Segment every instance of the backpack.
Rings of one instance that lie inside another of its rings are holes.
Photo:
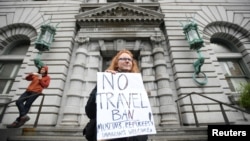
[[[96,141],[96,133],[97,135],[96,128],[96,119],[90,119],[88,123],[86,125],[83,130],[83,136],[85,136],[85,138],[89,141]]]

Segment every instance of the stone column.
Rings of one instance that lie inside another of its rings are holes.
[[[173,99],[173,93],[170,87],[170,82],[169,75],[167,71],[167,67],[165,58],[164,57],[164,50],[162,46],[162,42],[165,40],[163,36],[153,36],[150,38],[153,46],[153,52],[154,66],[153,66],[155,70],[155,79],[157,87],[157,94],[159,98],[159,110],[161,114],[161,125],[178,124],[178,117],[176,113],[175,103]]]
[[[80,126],[85,126],[86,124],[89,120],[85,112],[85,107],[90,95],[90,93],[97,83],[97,72],[100,72],[102,67],[102,58],[100,52],[101,45],[99,46],[93,45],[91,41],[90,44],[87,48],[88,50],[88,58],[86,61],[86,65],[84,74],[83,79],[82,91],[81,93],[82,98],[81,102],[79,106],[82,110],[80,111],[82,115],[81,114],[81,118],[79,118],[80,124]]]
[[[141,68],[141,72],[144,84],[144,86],[147,92],[150,103],[151,108],[152,110],[155,123],[155,125],[159,125],[161,121],[160,122],[161,116],[159,110],[159,101],[157,93],[157,87],[155,83],[155,75],[153,67],[154,66],[153,64],[152,51],[150,50],[141,50],[140,53],[140,59],[141,65],[140,63]]]
[[[67,93],[66,101],[63,113],[62,122],[61,120],[61,125],[66,126],[78,126],[79,124],[79,116],[80,116],[82,112],[81,107],[81,103],[82,88],[84,80],[84,74],[86,67],[86,62],[88,54],[87,47],[89,42],[89,38],[78,38],[75,40],[79,43],[79,47],[76,52],[75,60],[73,66],[72,73],[69,84],[69,89]]]

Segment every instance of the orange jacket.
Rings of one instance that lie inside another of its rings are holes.
[[[46,71],[45,76],[44,74],[40,80],[38,75],[33,75],[35,74],[31,73],[27,76],[26,75],[26,80],[31,81],[31,82],[26,90],[29,91],[30,91],[38,93],[42,93],[42,91],[43,89],[48,87],[50,83],[50,78],[47,74],[48,72],[48,68],[49,67],[45,66],[44,67]]]

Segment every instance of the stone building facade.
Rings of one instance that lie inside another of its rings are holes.
[[[118,1],[114,0],[45,0],[38,1],[32,0],[12,0],[8,1],[0,0],[0,72],[1,90],[0,95],[1,103],[17,99],[25,90],[28,84],[23,77],[30,72],[37,71],[33,61],[39,51],[35,47],[35,42],[40,30],[40,26],[47,22],[52,25],[58,25],[55,37],[49,51],[42,52],[41,59],[49,68],[49,73],[51,77],[51,83],[48,89],[44,89],[45,98],[38,126],[63,127],[74,126],[83,127],[88,120],[85,114],[84,107],[88,99],[90,92],[96,83],[96,73],[105,70],[113,56],[120,50],[125,48],[132,51],[139,65],[145,87],[149,94],[149,98],[156,126],[164,126],[195,125],[195,120],[189,98],[184,98],[176,103],[177,99],[191,93],[203,95],[228,104],[235,104],[229,98],[237,99],[239,95],[236,88],[240,82],[249,82],[250,70],[250,0],[219,0],[206,2],[202,0],[123,0]],[[192,64],[198,57],[196,52],[190,49],[181,25],[191,19],[195,19],[204,42],[201,52],[205,58],[205,62],[201,70],[207,77],[207,82],[204,86],[196,83],[193,78],[194,69]],[[194,94],[193,99],[199,123],[203,125],[224,123],[223,116],[217,103]],[[230,122],[234,124],[249,123],[249,115],[228,107],[224,107]],[[2,126],[11,123],[19,113],[16,107],[12,102],[7,108],[1,123]],[[42,97],[38,97],[31,109],[29,115],[32,119],[24,126],[33,126]]]

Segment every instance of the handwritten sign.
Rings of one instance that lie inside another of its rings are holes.
[[[140,73],[118,73],[114,74],[101,72],[97,74],[97,93],[96,97],[97,107],[97,140],[98,140],[127,137],[132,136],[152,134],[156,133],[154,121],[153,116],[147,94],[144,87],[141,75]]]

